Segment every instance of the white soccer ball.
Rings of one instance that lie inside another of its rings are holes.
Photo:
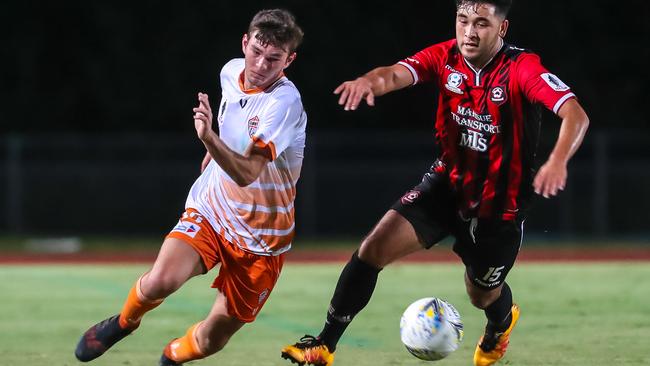
[[[430,361],[439,360],[449,355],[458,348],[463,338],[463,325],[459,312],[447,301],[432,297],[416,300],[405,310],[401,318],[400,325],[401,340],[411,354],[421,359]]]

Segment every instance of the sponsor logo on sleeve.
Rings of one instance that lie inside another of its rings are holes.
[[[543,80],[554,90],[560,92],[566,91],[570,89],[569,87],[556,76],[554,74],[548,73],[544,73],[540,75]]]

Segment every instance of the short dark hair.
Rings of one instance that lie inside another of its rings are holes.
[[[294,17],[289,11],[282,9],[268,9],[259,11],[253,18],[249,26],[248,31],[249,37],[257,30],[255,37],[263,44],[270,44],[287,50],[290,54],[294,52],[301,43],[303,38],[303,31],[297,24]]]
[[[464,5],[473,4],[489,4],[495,6],[497,14],[503,16],[504,18],[507,17],[509,11],[512,5],[512,0],[455,0],[457,9]]]

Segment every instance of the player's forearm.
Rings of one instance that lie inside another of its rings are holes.
[[[587,116],[581,108],[577,108],[564,116],[557,141],[549,157],[549,161],[560,163],[566,165],[571,157],[572,157],[581,145],[589,124],[589,120]]]
[[[204,140],[202,140],[209,154],[224,171],[240,186],[246,186],[253,182],[257,178],[257,174],[254,170],[248,159],[244,156],[239,154],[232,150],[215,134],[211,134]]]
[[[399,84],[393,68],[392,66],[387,66],[385,67],[379,67],[372,70],[366,74],[361,77],[364,78],[370,82],[372,91],[375,96],[380,96],[396,90],[402,88]]]

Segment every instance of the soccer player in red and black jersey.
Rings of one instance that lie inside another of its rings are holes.
[[[342,272],[328,310],[325,326],[318,337],[304,336],[300,342],[282,349],[282,356],[295,362],[319,365],[332,365],[336,345],[351,320],[369,302],[381,268],[412,252],[431,247],[450,234],[456,239],[453,249],[465,265],[465,286],[472,304],[485,312],[487,319],[486,331],[479,341],[474,356],[474,365],[492,365],[503,357],[513,328],[519,317],[519,307],[513,303],[511,290],[505,280],[516,259],[520,247],[524,221],[531,198],[536,193],[548,198],[564,188],[567,176],[567,163],[580,145],[589,123],[588,118],[568,86],[544,67],[536,54],[504,42],[509,24],[507,16],[512,0],[457,0],[456,39],[433,45],[391,66],[377,68],[354,80],[344,82],[335,91],[344,110],[355,110],[362,101],[374,106],[375,97],[419,83],[432,82],[438,86],[439,98],[436,119],[436,139],[442,153],[420,183],[397,201],[364,240]],[[537,171],[534,161],[541,119],[540,106],[552,110],[562,121],[558,139],[548,159]]]

